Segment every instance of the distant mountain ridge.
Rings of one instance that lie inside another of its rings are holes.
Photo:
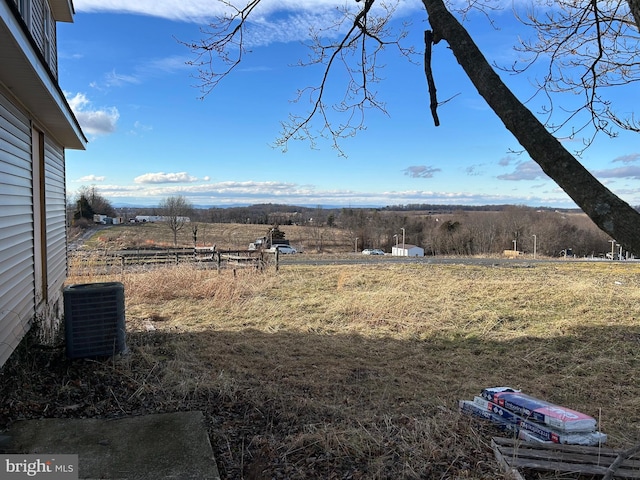
[[[232,204],[216,206],[208,205],[192,205],[196,209],[202,210],[217,209],[246,209],[250,211],[261,210],[267,210],[273,212],[286,212],[324,210],[336,210],[361,209],[387,211],[432,211],[436,213],[445,213],[457,211],[501,211],[519,205],[511,204],[462,205],[452,204],[414,204],[382,206],[378,205],[355,205],[351,206],[339,205],[308,205],[304,204],[296,205],[268,203],[260,203],[258,204]],[[541,206],[535,207],[526,207],[534,210],[553,211],[568,213],[578,213],[582,211],[578,208],[562,208]],[[123,203],[113,203],[114,208],[120,209],[153,210],[158,207]]]

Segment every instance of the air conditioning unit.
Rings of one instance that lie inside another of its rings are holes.
[[[69,358],[86,358],[107,357],[126,352],[126,342],[124,296],[124,284],[117,282],[106,282],[102,283],[68,285],[63,291],[64,301],[66,353]]]

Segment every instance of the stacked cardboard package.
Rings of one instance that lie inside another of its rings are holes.
[[[489,420],[507,430],[515,432],[520,439],[528,441],[583,445],[596,445],[603,444],[606,440],[606,434],[596,430],[596,420],[588,415],[526,395],[519,391],[508,387],[495,387],[482,390],[481,395],[474,397],[473,401],[461,400],[459,404],[461,411],[482,418]]]

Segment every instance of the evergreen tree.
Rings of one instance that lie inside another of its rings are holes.
[[[86,219],[93,222],[94,211],[89,202],[86,196],[82,193],[76,203],[76,209],[73,216],[74,222],[82,219]]]

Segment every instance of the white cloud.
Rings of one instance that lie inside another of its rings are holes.
[[[70,107],[71,108],[84,132],[90,135],[100,135],[114,133],[119,116],[118,110],[114,107],[108,107],[101,109],[93,109],[91,103],[83,93],[78,93],[74,96],[70,98],[70,93],[64,92]]]
[[[88,175],[81,177],[75,181],[82,183],[87,183],[102,182],[107,178],[104,176],[91,175]]]
[[[575,204],[561,190],[545,192],[541,195],[535,195],[520,193],[510,194],[478,194],[466,192],[452,192],[415,190],[376,192],[345,190],[321,190],[312,185],[302,185],[288,182],[268,181],[226,181],[220,182],[182,185],[140,184],[126,187],[118,186],[99,186],[100,193],[115,203],[123,203],[144,206],[154,206],[167,196],[182,195],[189,199],[196,206],[220,206],[243,205],[261,203],[278,203],[292,205],[359,206],[381,206],[426,203],[458,205],[515,204],[538,206],[550,206],[575,208]]]
[[[626,166],[617,168],[600,170],[592,172],[596,177],[601,178],[623,178],[640,179],[640,167],[636,166]]]
[[[404,170],[404,174],[413,178],[433,178],[434,174],[441,171],[441,169],[430,166],[420,165],[422,166],[410,166]]]
[[[133,127],[129,132],[129,135],[143,137],[146,132],[149,132],[153,130],[153,126],[149,125],[147,125],[139,121],[135,121]]]
[[[164,72],[170,73],[185,69],[190,69],[192,68],[187,62],[192,59],[184,56],[174,55],[166,57],[151,60],[139,67],[141,71],[149,73]]]
[[[161,195],[181,194],[185,195],[230,196],[245,195],[252,196],[256,195],[276,197],[294,195],[302,196],[311,194],[315,190],[311,187],[300,186],[294,183],[271,181],[264,182],[250,181],[237,182],[235,181],[224,181],[226,182],[209,183],[194,185],[162,187],[147,190],[150,196]],[[187,175],[183,174],[147,174],[141,177],[151,176],[151,178],[168,175]],[[143,182],[146,183],[171,183],[169,182]],[[137,180],[134,180],[138,183],[144,183]]]
[[[103,12],[137,14],[165,18],[173,20],[190,21],[200,21],[224,12],[223,6],[217,2],[206,0],[191,0],[187,1],[173,0],[160,0],[156,1],[152,0],[142,0],[134,2],[126,0],[74,0],[74,7],[76,12],[88,12],[92,13]]]
[[[509,166],[513,161],[514,163],[515,159],[513,156],[507,156],[502,158],[501,158],[498,163],[501,166]]]
[[[103,79],[99,81],[94,81],[90,83],[91,87],[99,90],[104,91],[112,87],[122,87],[128,85],[137,85],[142,83],[151,77],[157,77],[178,71],[192,68],[187,62],[193,59],[185,56],[173,55],[168,57],[153,59],[140,63],[134,68],[132,73],[122,73],[118,72],[114,69],[104,75]]]
[[[328,25],[337,25],[343,15],[335,10],[325,11],[303,12],[289,15],[285,17],[274,18],[268,17],[255,18],[247,26],[245,41],[246,47],[265,46],[275,42],[280,42],[284,43],[308,38],[311,30],[317,30],[321,28],[325,30],[325,34],[330,34],[335,35],[337,31],[326,30]]]
[[[122,86],[126,84],[140,84],[141,82],[140,78],[134,75],[118,74],[115,69],[105,75],[105,85],[109,87],[114,86]]]
[[[640,160],[640,154],[638,153],[635,153],[631,154],[620,156],[612,160],[612,162],[632,163],[636,162]]]
[[[345,6],[355,12],[363,8],[363,3],[343,0],[262,0],[251,13],[248,20],[248,34],[245,38],[245,46],[266,45],[276,41],[287,42],[308,38],[310,29],[326,29],[327,25],[336,25],[343,16],[341,12]],[[135,14],[159,17],[171,20],[202,24],[211,22],[218,16],[236,13],[225,2],[209,0],[141,0],[133,2],[129,0],[73,0],[76,12],[96,13],[101,12]],[[425,9],[418,0],[397,0],[396,13],[401,15],[419,8]],[[246,1],[230,2],[242,8],[246,5]],[[374,9],[382,8],[378,4],[374,4]]]
[[[100,185],[97,189],[101,192],[110,192],[111,194],[115,193],[119,193],[123,195],[129,195],[133,193],[139,194],[144,191],[144,187],[140,186],[120,185]]]
[[[205,0],[140,0],[133,2],[129,0],[74,0],[74,7],[76,12],[107,12],[136,14],[160,17],[167,19],[200,23],[231,11],[231,8],[221,1]],[[281,12],[321,12],[334,11],[338,8],[353,4],[353,8],[363,8],[355,2],[345,2],[345,0],[262,0],[252,14],[256,17],[261,17]],[[398,0],[398,7],[399,11],[419,8],[421,4],[418,0]],[[229,2],[242,8],[247,2]]]
[[[110,200],[117,198],[120,199],[129,199],[137,196],[141,196],[143,191],[143,187],[135,186],[107,185],[102,184],[100,185],[96,185],[97,192]],[[78,193],[78,191],[70,190],[67,194],[68,198]]]
[[[481,170],[484,166],[484,164],[475,164],[473,165],[469,165],[465,170],[466,174],[470,176],[478,176],[483,175],[483,171]]]
[[[532,160],[522,162],[517,165],[512,173],[500,175],[497,178],[501,180],[509,180],[513,181],[528,180],[534,180],[545,179],[547,177],[542,170],[539,165]]]
[[[159,173],[149,173],[141,175],[135,178],[133,182],[140,184],[152,184],[175,183],[189,183],[198,181],[198,178],[191,176],[187,172],[171,173],[157,172]]]
[[[135,121],[134,124],[134,128],[138,130],[149,131],[150,131],[154,128],[152,126],[146,125],[142,123],[139,121]]]

